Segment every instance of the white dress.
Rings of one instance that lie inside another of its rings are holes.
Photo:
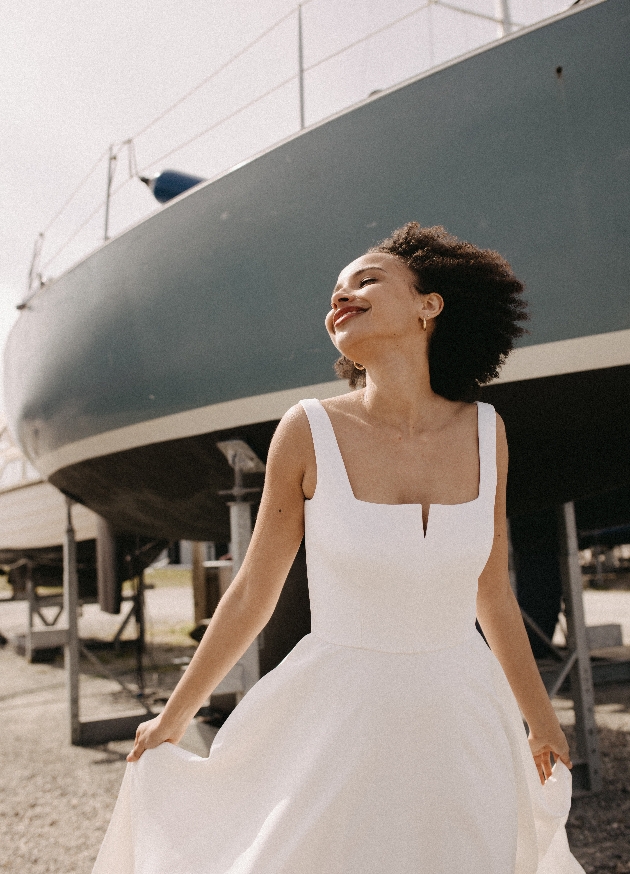
[[[540,784],[517,705],[500,665],[474,627],[477,581],[491,551],[496,484],[495,413],[490,405],[478,404],[480,471],[479,496],[473,501],[455,505],[431,505],[425,537],[420,504],[386,505],[358,501],[353,495],[330,420],[318,400],[302,401],[309,419],[317,458],[317,492],[305,506],[306,547],[313,629],[278,666],[252,688],[218,732],[207,759],[167,743],[144,753],[139,762],[128,765],[114,813],[92,874],[574,874],[584,871],[569,851],[564,827],[571,798],[571,773],[560,762],[544,787]]]

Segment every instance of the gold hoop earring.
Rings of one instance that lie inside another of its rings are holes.
[[[427,329],[426,317],[425,319],[424,316],[422,320],[423,324],[423,330],[426,331]]]
[[[364,371],[365,369],[365,367],[363,365],[353,362],[354,368],[360,371]]]

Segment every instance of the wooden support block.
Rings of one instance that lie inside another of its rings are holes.
[[[64,628],[44,628],[40,629],[30,629],[31,649],[38,649],[62,647],[67,641],[68,631]]]
[[[602,624],[604,625],[586,626],[586,635],[588,647],[590,651],[608,647],[613,647],[622,646],[622,628],[620,624]]]
[[[25,657],[29,663],[33,662],[35,652],[45,650],[53,650],[66,646],[68,639],[68,628],[30,628],[27,630],[25,637]]]

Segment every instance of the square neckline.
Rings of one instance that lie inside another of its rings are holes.
[[[367,506],[395,508],[421,508],[423,540],[426,540],[429,529],[432,508],[437,507],[441,508],[448,507],[462,507],[471,506],[479,501],[482,495],[482,488],[484,469],[484,463],[481,442],[481,409],[479,400],[474,402],[477,408],[477,446],[479,465],[478,494],[475,498],[465,502],[449,503],[432,502],[428,503],[426,529],[424,525],[423,511],[424,503],[386,503],[367,501],[357,498],[350,482],[345,462],[339,446],[335,430],[329,415],[320,400],[315,399],[325,415],[329,425],[337,453],[341,463],[345,478],[345,485],[350,498],[356,503]],[[317,493],[317,483],[315,491]]]

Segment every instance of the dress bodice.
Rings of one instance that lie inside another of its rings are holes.
[[[479,491],[476,500],[458,504],[432,504],[429,511],[427,530],[423,531],[421,504],[378,504],[355,499],[330,419],[318,399],[301,401],[309,420],[317,462],[317,484],[313,499],[305,501],[305,535],[313,633],[334,644],[388,652],[408,653],[440,649],[456,645],[475,633],[477,581],[489,557],[494,537],[494,507],[496,487],[496,416],[493,406],[478,402]]]

